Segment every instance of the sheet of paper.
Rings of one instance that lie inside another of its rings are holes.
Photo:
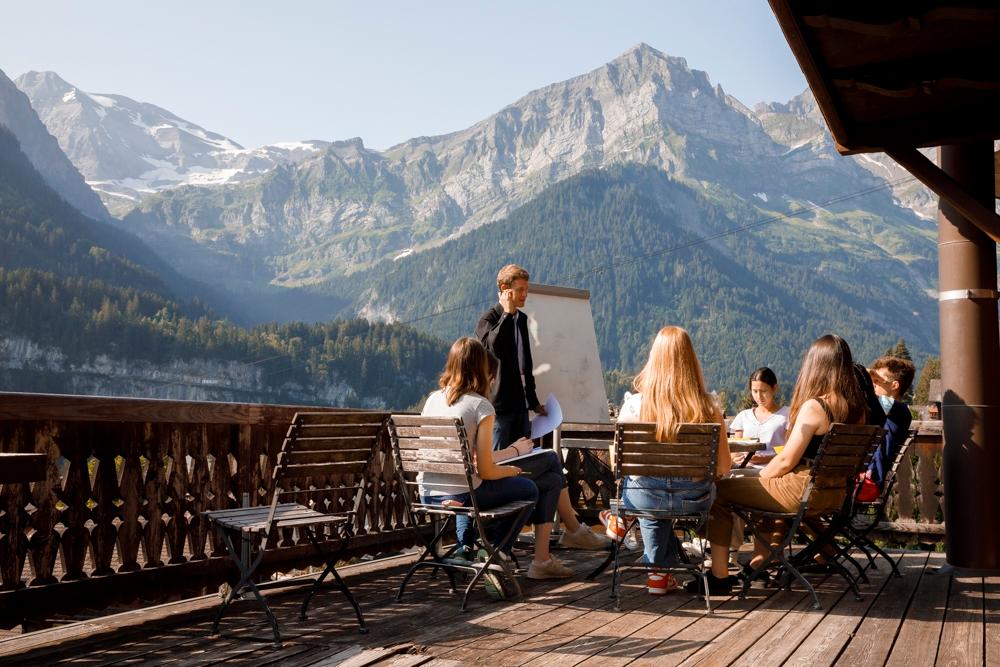
[[[536,447],[527,453],[517,456],[511,458],[505,459],[498,463],[505,464],[522,459],[532,456],[544,451],[553,451],[551,450],[547,450],[540,447]]]
[[[531,422],[531,439],[537,439],[553,431],[562,423],[563,419],[561,407],[554,394],[550,393],[546,399],[544,405],[547,415],[536,415]]]

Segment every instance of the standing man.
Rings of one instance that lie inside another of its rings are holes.
[[[476,328],[476,337],[500,360],[499,385],[494,402],[496,413],[493,436],[493,446],[495,450],[503,449],[519,439],[530,436],[529,409],[541,415],[547,414],[536,395],[526,315],[519,310],[525,303],[529,289],[529,274],[524,268],[510,263],[499,270],[497,281],[499,303],[481,316]]]

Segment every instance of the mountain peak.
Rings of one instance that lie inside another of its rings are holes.
[[[21,75],[15,80],[15,84],[18,88],[27,93],[30,89],[29,97],[36,95],[49,97],[54,96],[60,97],[69,92],[76,90],[75,86],[66,81],[55,72],[49,71],[28,71]]]

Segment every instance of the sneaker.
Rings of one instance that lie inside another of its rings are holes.
[[[679,589],[679,585],[674,577],[668,573],[654,573],[649,574],[647,580],[647,588],[649,593],[653,595],[664,595],[670,591]]]
[[[691,541],[682,542],[682,548],[689,558],[695,560],[701,559],[709,553],[710,545],[706,539],[696,537]]]
[[[599,519],[606,528],[606,534],[611,540],[620,542],[626,548],[634,551],[638,549],[638,544],[631,531],[626,531],[627,520],[620,521],[617,515],[610,510],[602,510],[599,514]]]
[[[540,563],[536,561],[532,561],[528,569],[526,577],[537,580],[568,578],[574,576],[574,572],[551,556],[547,561]]]
[[[511,597],[510,590],[502,573],[491,570],[485,570],[482,579],[488,596],[492,599],[502,601]],[[476,555],[476,562],[485,563],[489,556],[485,549],[479,549]],[[502,551],[499,558],[509,560]]]
[[[594,533],[588,525],[581,523],[577,530],[572,532],[567,531],[563,533],[559,540],[558,544],[564,548],[573,549],[595,550],[606,549],[609,545],[610,540],[607,537]]]
[[[739,578],[735,576],[731,575],[721,579],[717,578],[713,573],[707,572],[709,595],[727,595],[731,593],[733,586],[739,583]],[[685,585],[685,590],[690,593],[699,594],[704,594],[704,587],[700,577],[696,577]]]

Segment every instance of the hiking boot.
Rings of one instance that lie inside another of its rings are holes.
[[[567,567],[554,558],[550,557],[547,561],[540,563],[536,561],[532,561],[527,572],[527,578],[537,580],[567,578],[571,577],[575,574]]]
[[[679,585],[673,575],[666,573],[654,573],[649,574],[647,578],[647,588],[649,593],[653,595],[664,595],[670,591],[679,589]]]
[[[565,548],[572,549],[595,550],[607,549],[610,541],[607,537],[594,533],[587,524],[581,523],[577,530],[572,532],[567,531],[563,533],[559,540],[558,544]]]

